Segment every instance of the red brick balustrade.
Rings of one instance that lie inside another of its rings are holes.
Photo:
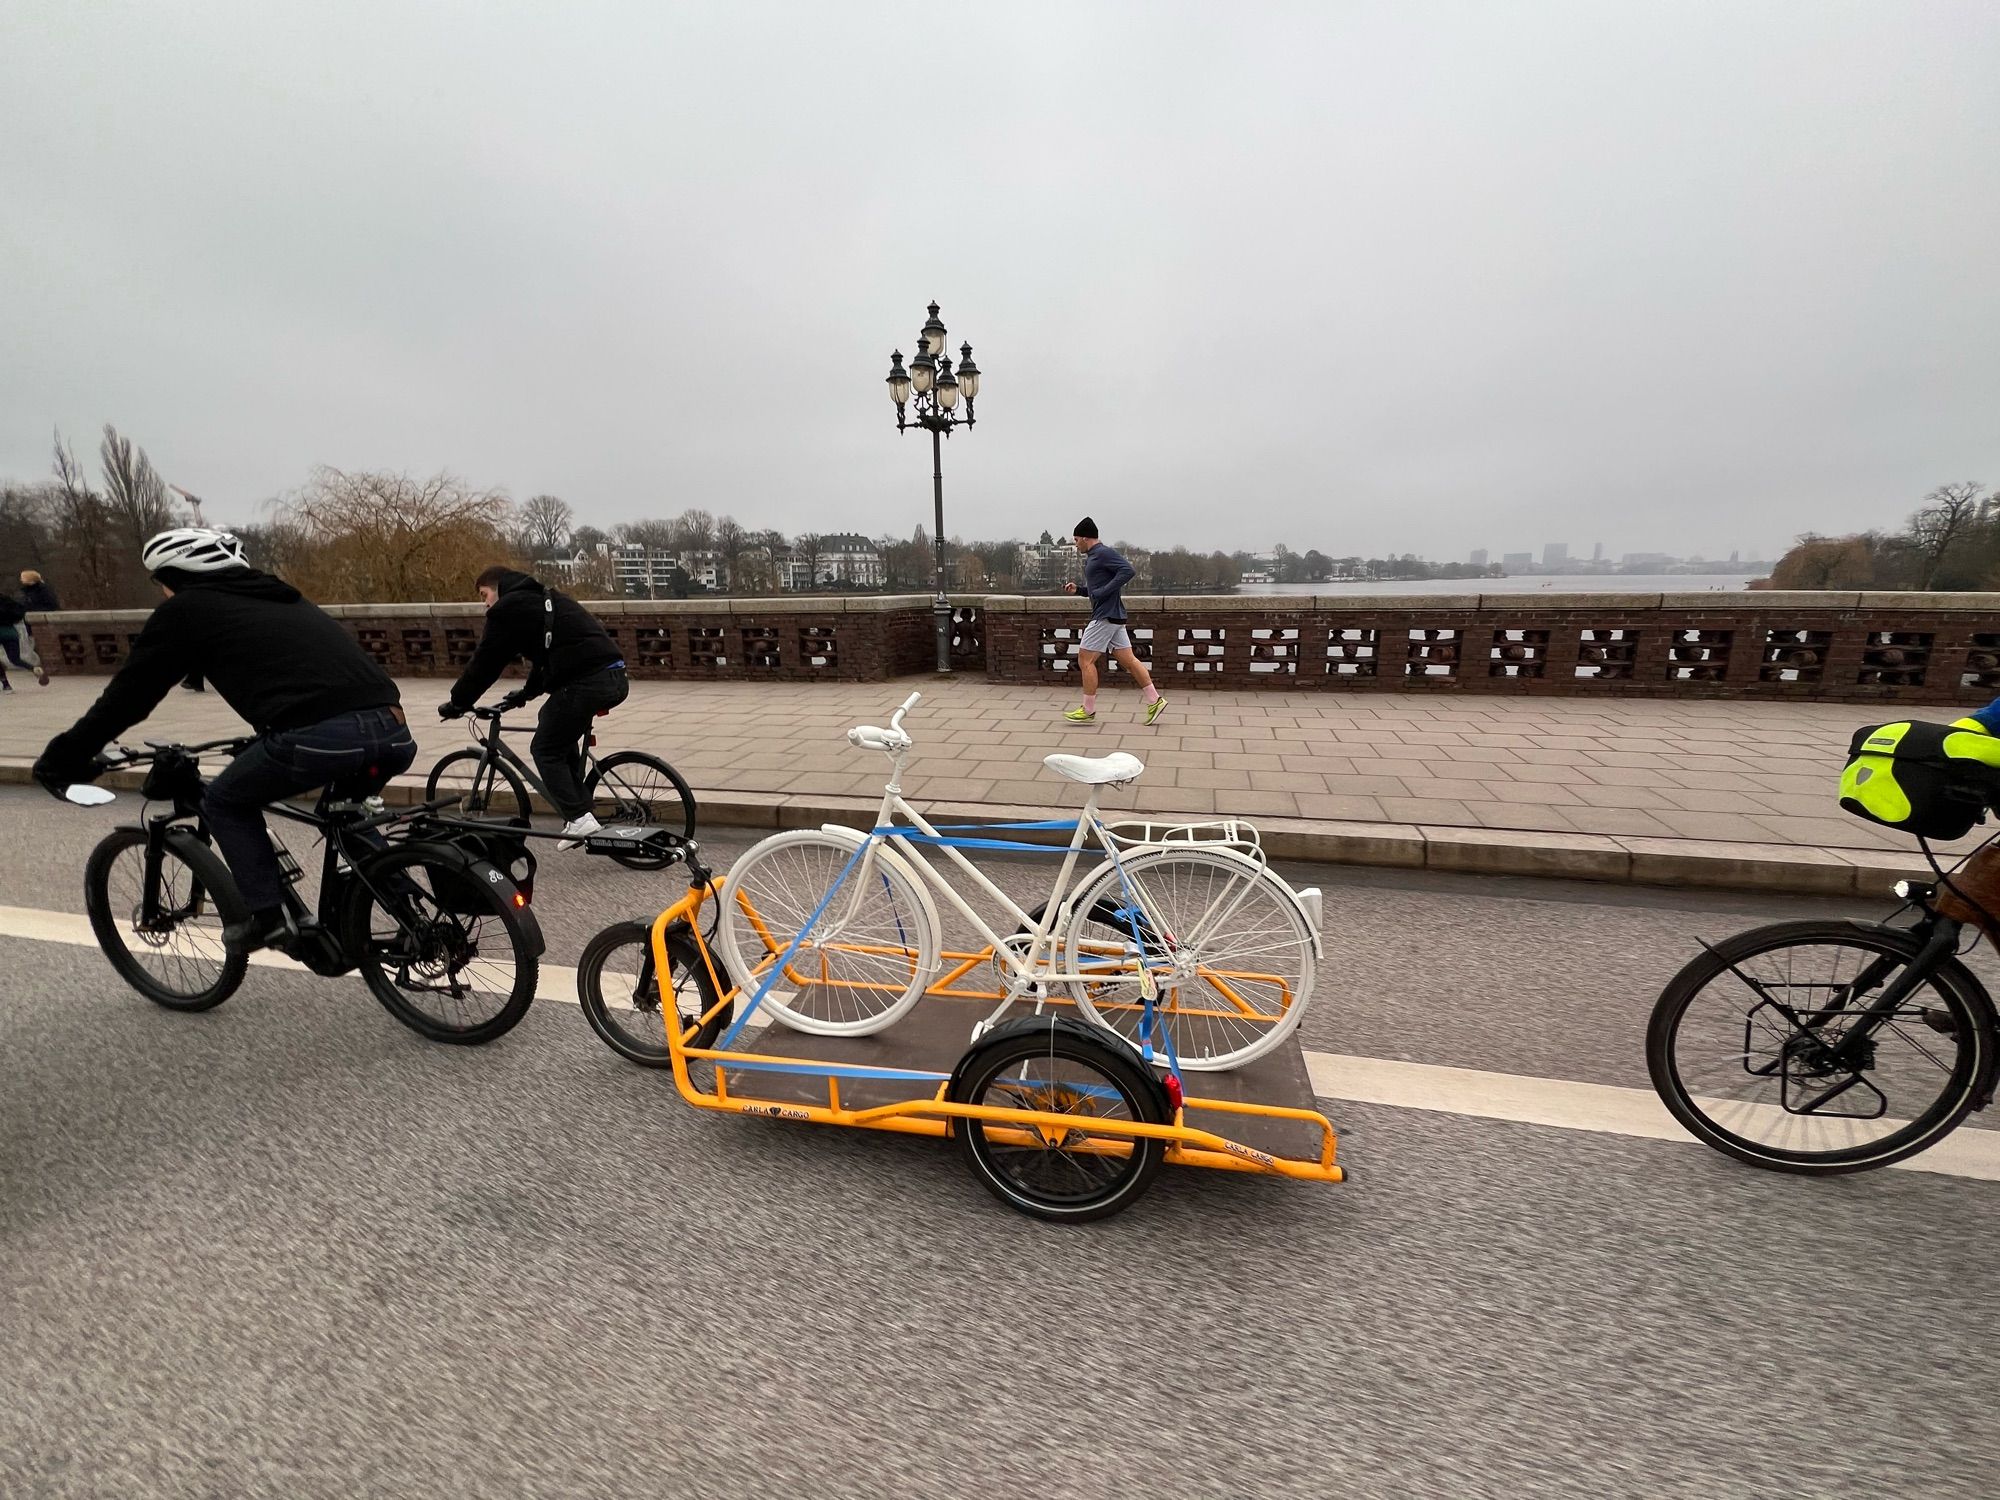
[[[686,680],[876,681],[935,668],[935,637],[929,596],[860,596],[812,598],[700,599],[680,601],[589,601],[589,606],[616,640],[634,677]],[[483,610],[478,603],[330,606],[367,652],[395,676],[456,676],[471,658],[483,628]],[[50,663],[72,673],[110,673],[123,663],[148,611],[72,612],[31,616],[31,623]],[[956,599],[954,656],[971,670],[981,670],[978,599]]]
[[[1677,594],[1565,594],[1261,596],[1127,596],[1135,649],[1164,691],[1202,687],[1338,691],[1719,698],[1856,702],[1982,703],[2000,694],[2000,594],[1708,591]],[[999,682],[1065,684],[1075,681],[1074,649],[1085,617],[1074,599],[995,597],[986,599],[982,620],[989,677]]]
[[[2000,693],[2000,594],[1711,592],[1562,594],[1128,597],[1136,648],[1165,690],[1210,687],[1358,692],[1457,692],[1908,703],[1982,703]],[[936,650],[928,595],[591,602],[637,677],[685,680],[874,681],[931,670]],[[955,666],[999,681],[1064,686],[1075,680],[1074,648],[1087,614],[1074,598],[1000,596],[954,599],[952,654]],[[454,676],[470,658],[483,624],[479,605],[455,604],[332,606],[369,652],[397,676]],[[124,661],[145,611],[30,616],[45,655],[71,673],[109,673]]]

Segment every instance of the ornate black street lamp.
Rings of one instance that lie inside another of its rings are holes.
[[[928,430],[933,437],[935,514],[934,523],[936,594],[933,604],[938,672],[951,671],[951,606],[948,598],[942,497],[941,442],[955,427],[975,425],[974,402],[980,385],[980,371],[973,361],[970,343],[963,344],[956,372],[945,350],[946,331],[939,318],[939,306],[934,301],[928,307],[929,317],[919,334],[918,351],[906,372],[900,350],[894,351],[887,383],[896,408],[899,433],[914,425]],[[962,395],[964,403],[962,416],[957,409]]]

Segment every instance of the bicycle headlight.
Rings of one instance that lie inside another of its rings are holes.
[[[1906,880],[1899,880],[1893,884],[1892,891],[1898,898],[1907,900],[1912,896],[1914,889],[1913,882]]]

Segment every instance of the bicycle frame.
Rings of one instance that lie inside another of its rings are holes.
[[[505,727],[502,716],[497,715],[489,720],[472,719],[471,737],[481,747],[482,756],[471,783],[476,793],[491,777],[492,769],[503,760],[520,774],[532,790],[553,805],[554,800],[547,785],[535,768],[508,745],[503,737]],[[594,748],[589,742],[595,734],[586,734],[584,749],[586,776],[599,770]],[[482,722],[491,726],[485,733],[480,732]]]

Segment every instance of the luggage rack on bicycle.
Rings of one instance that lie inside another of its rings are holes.
[[[1251,823],[1238,819],[1165,822],[1146,820],[1126,820],[1104,823],[1105,832],[1122,847],[1228,847],[1262,861],[1265,857],[1259,832]]]

